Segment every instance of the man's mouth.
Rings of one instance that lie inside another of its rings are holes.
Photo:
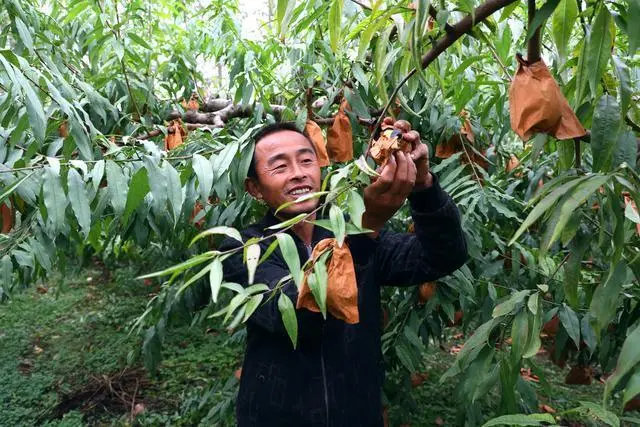
[[[288,194],[295,196],[303,196],[312,192],[312,187],[308,186],[300,186],[302,187],[297,187],[289,191]]]

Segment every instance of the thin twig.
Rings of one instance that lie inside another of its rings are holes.
[[[489,0],[476,8],[473,13],[463,18],[454,25],[451,30],[438,40],[429,52],[422,57],[421,65],[422,69],[428,67],[441,54],[465,34],[469,32],[475,25],[487,19],[490,15],[516,1],[517,0]],[[394,89],[387,103],[378,117],[370,138],[366,154],[368,156],[373,140],[379,129],[383,118],[399,92],[406,82],[418,71],[414,67],[401,81]]]

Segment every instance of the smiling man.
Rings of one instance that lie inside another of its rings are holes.
[[[374,231],[368,234],[347,236],[346,242],[353,257],[358,289],[359,323],[349,324],[328,314],[325,321],[321,314],[302,309],[297,310],[298,346],[294,349],[282,322],[276,298],[267,299],[247,321],[247,344],[237,404],[237,418],[239,427],[260,426],[349,426],[382,426],[381,389],[384,372],[381,353],[381,324],[380,287],[385,286],[411,286],[434,280],[451,273],[466,261],[467,251],[457,209],[451,198],[441,189],[435,176],[430,173],[427,148],[406,121],[384,120],[395,126],[412,148],[411,153],[395,153],[380,172],[380,177],[364,190],[365,212],[362,218],[362,226]],[[246,183],[247,191],[270,208],[263,220],[241,232],[244,239],[270,235],[268,227],[299,214],[313,212],[320,201],[313,199],[291,205],[274,215],[275,210],[283,204],[320,189],[321,173],[314,147],[307,137],[288,124],[274,124],[264,128],[255,136],[255,152]],[[301,264],[309,258],[313,247],[323,239],[333,237],[329,231],[305,222],[296,225],[289,233],[296,243]],[[257,269],[254,281],[274,288],[289,271],[280,250],[276,250]],[[381,229],[408,198],[416,231],[412,234],[390,232]],[[247,273],[241,252],[224,261],[225,280],[247,285]],[[295,303],[298,295],[297,286],[290,280],[282,289]],[[220,249],[229,249],[239,243],[228,239]],[[261,245],[263,254],[272,241],[267,238]]]

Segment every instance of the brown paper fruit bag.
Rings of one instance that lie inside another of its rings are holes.
[[[326,303],[328,312],[335,317],[351,324],[359,323],[358,298],[358,291],[352,255],[346,243],[339,247],[334,238],[321,240],[314,248],[312,254],[312,259],[317,260],[321,254],[330,249],[334,250],[327,266],[328,281]],[[308,272],[305,277],[297,299],[297,309],[304,308],[314,312],[321,312],[308,285]]]
[[[322,131],[318,124],[311,120],[307,120],[304,132],[311,141],[314,146],[316,151],[319,164],[320,167],[324,167],[330,164],[326,145]]]
[[[587,133],[564,97],[557,83],[542,60],[529,64],[522,57],[517,56],[519,64],[509,90],[510,112],[511,127],[525,142],[536,133],[545,133],[551,135],[560,140],[572,139],[583,136]]]
[[[334,124],[327,130],[327,149],[329,157],[332,161],[342,162],[346,162],[353,159],[353,150],[352,129],[350,121],[344,110],[350,108],[345,98],[340,105],[339,110],[334,119]]]

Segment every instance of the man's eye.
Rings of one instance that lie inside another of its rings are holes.
[[[305,159],[303,159],[302,162],[303,164],[307,164],[312,163],[313,160],[309,158]]]

